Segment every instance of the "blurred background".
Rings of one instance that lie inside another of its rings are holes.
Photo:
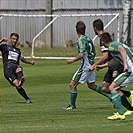
[[[5,37],[9,38],[10,32],[17,32],[20,36],[20,44],[23,46],[31,46],[34,38],[35,38],[35,46],[41,48],[44,46],[47,47],[65,47],[72,46],[74,42],[76,42],[77,38],[75,29],[75,25],[77,21],[82,20],[87,25],[86,33],[90,38],[94,39],[94,44],[97,45],[99,44],[99,40],[96,37],[93,30],[92,24],[94,20],[99,18],[103,20],[105,26],[115,17],[113,14],[120,14],[114,19],[105,30],[113,34],[113,39],[117,41],[118,40],[122,40],[123,35],[123,28],[124,22],[128,25],[128,30],[126,26],[125,28],[128,38],[127,45],[133,45],[133,40],[130,39],[133,38],[133,1],[131,0],[74,0],[0,0],[0,38]],[[61,16],[54,20],[52,24],[45,30],[44,29],[50,21],[52,21],[56,16],[46,17],[42,15],[71,15],[73,14],[82,16],[65,16],[61,17]],[[125,17],[127,20],[124,21],[124,8],[127,7],[128,16]],[[125,4],[130,5],[130,7],[123,5]],[[83,16],[89,14],[91,16]],[[102,14],[98,16],[96,14]],[[43,31],[39,35],[40,31]],[[105,13],[106,15],[101,15]],[[109,14],[113,15],[107,15]],[[126,21],[129,20],[129,22]]]

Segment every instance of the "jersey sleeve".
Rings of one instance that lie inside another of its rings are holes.
[[[24,57],[21,53],[20,58],[20,60],[24,58]]]
[[[20,50],[21,49],[18,49],[19,53],[19,60],[23,59],[24,57]]]
[[[105,47],[101,42],[100,40],[100,44],[101,52],[108,52],[108,48]]]
[[[112,42],[109,47],[109,51],[117,52],[118,51],[118,47],[122,44],[116,42]]]

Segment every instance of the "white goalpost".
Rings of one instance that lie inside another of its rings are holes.
[[[31,57],[30,56],[27,58],[35,58],[40,59],[38,58],[43,59],[65,59],[68,57],[52,57],[54,58],[50,57],[37,57],[34,52],[35,42],[38,37],[43,33],[44,33],[47,28],[60,18],[69,17],[98,17],[103,16],[101,17],[106,16],[104,17],[108,16],[112,16],[111,20],[109,20],[109,22],[105,25],[104,29],[108,28],[113,22],[113,21],[117,20],[117,41],[119,42],[120,35],[119,32],[120,32],[119,29],[120,29],[119,14],[111,13],[113,14],[70,14],[54,15],[29,15],[13,14],[1,14],[0,17],[0,23],[3,18],[4,20],[4,17],[13,17],[17,18],[15,17],[20,18],[39,18],[44,17],[42,18],[48,17],[52,17],[53,19],[45,26],[41,29],[42,30],[37,32],[39,33],[35,33],[37,34],[32,38],[32,42]],[[93,40],[93,42],[96,40],[97,36],[94,36],[92,40]],[[71,58],[70,56],[69,58]]]

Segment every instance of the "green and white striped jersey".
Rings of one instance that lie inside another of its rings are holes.
[[[88,36],[84,35],[83,35],[79,38],[78,39],[78,44],[77,42],[78,52],[80,54],[84,54],[84,56],[81,60],[81,69],[83,70],[87,70],[87,68],[93,64],[94,64],[95,53],[95,49],[92,41]]]
[[[123,64],[122,58],[118,50],[119,45],[120,46],[122,46],[126,49],[127,59],[127,63],[128,67],[130,70],[133,69],[133,54],[129,47],[127,45],[120,43],[116,42],[112,42],[109,46],[109,51],[114,58],[122,64]]]

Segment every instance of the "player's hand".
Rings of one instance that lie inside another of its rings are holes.
[[[65,63],[69,64],[73,63],[73,60],[69,60],[71,59],[65,61],[67,62]]]
[[[93,68],[95,67],[91,66],[86,70],[89,71],[93,71],[95,69]]]
[[[102,69],[102,65],[96,65],[95,69],[98,71],[98,70]]]
[[[124,70],[122,71],[127,72],[128,72],[128,66],[126,65],[124,65]]]
[[[3,42],[7,42],[7,38],[2,38],[0,41],[0,43]]]

